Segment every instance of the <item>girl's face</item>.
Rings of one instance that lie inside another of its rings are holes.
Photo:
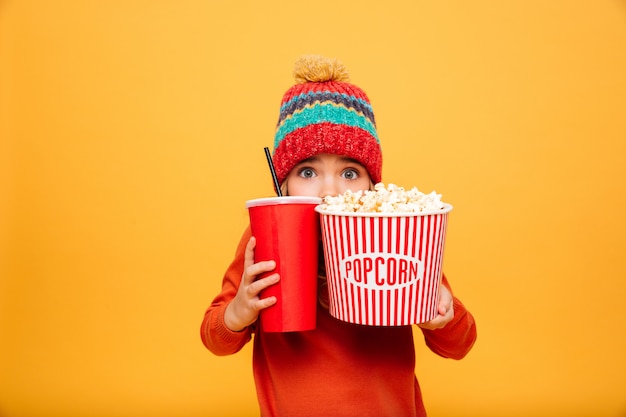
[[[302,161],[291,170],[284,182],[286,186],[287,195],[298,196],[312,196],[316,197],[335,196],[348,190],[355,191],[371,189],[371,180],[365,167],[353,159],[343,156],[331,154],[320,154]]]

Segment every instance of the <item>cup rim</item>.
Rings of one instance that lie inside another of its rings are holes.
[[[445,214],[449,212],[454,208],[450,203],[442,203],[443,207],[442,209],[422,212],[412,212],[390,213],[374,212],[370,213],[366,212],[336,212],[328,211],[323,209],[323,203],[315,207],[315,211],[322,215],[330,215],[346,217],[373,217],[377,218],[382,217],[415,217],[431,215]]]
[[[268,197],[252,199],[246,201],[246,208],[262,206],[274,205],[289,204],[312,204],[319,205],[322,201],[321,197],[298,196],[275,196],[273,197]]]

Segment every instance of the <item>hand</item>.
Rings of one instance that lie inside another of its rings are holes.
[[[277,300],[273,296],[261,299],[259,296],[260,292],[270,286],[275,284],[280,280],[279,275],[275,273],[261,279],[255,279],[259,274],[271,271],[275,269],[276,265],[275,261],[271,260],[254,263],[254,251],[256,244],[255,238],[251,237],[245,249],[244,262],[244,271],[241,282],[235,297],[226,308],[224,315],[224,321],[226,326],[233,331],[240,331],[255,322],[259,315],[260,311],[275,304]]]
[[[454,317],[453,298],[451,293],[448,288],[443,285],[440,285],[439,290],[438,311],[438,315],[431,321],[424,323],[418,324],[419,328],[430,330],[440,329],[446,326]]]

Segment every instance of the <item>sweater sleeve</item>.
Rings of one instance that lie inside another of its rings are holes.
[[[245,344],[251,340],[252,329],[250,327],[238,332],[234,332],[227,327],[224,322],[224,315],[226,308],[235,296],[239,287],[243,273],[244,258],[245,248],[251,235],[251,231],[249,226],[244,233],[237,248],[234,259],[228,268],[223,278],[221,291],[214,299],[206,311],[201,326],[201,339],[206,348],[216,355],[222,356],[235,353],[242,349]]]
[[[475,343],[477,336],[476,324],[472,315],[465,307],[460,300],[453,296],[454,308],[454,318],[444,328],[433,330],[421,329],[425,338],[425,342],[431,351],[443,357],[459,360],[467,355]],[[442,284],[452,291],[445,275],[442,278]]]

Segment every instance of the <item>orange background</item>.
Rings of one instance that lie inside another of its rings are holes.
[[[417,337],[417,370],[431,417],[566,416],[618,417],[626,414],[626,4],[622,1],[434,1],[286,2],[7,0],[0,3],[0,416],[4,417],[98,417],[241,416],[258,414],[251,372],[251,346],[234,356],[216,358],[200,344],[199,326],[247,220],[244,200],[273,194],[262,147],[271,146],[280,98],[291,84],[292,64],[301,53],[319,53],[340,58],[373,102],[385,156],[384,181],[441,192],[444,200],[453,204],[444,267],[456,293],[478,319],[479,340],[468,357],[458,363],[433,356]]]

